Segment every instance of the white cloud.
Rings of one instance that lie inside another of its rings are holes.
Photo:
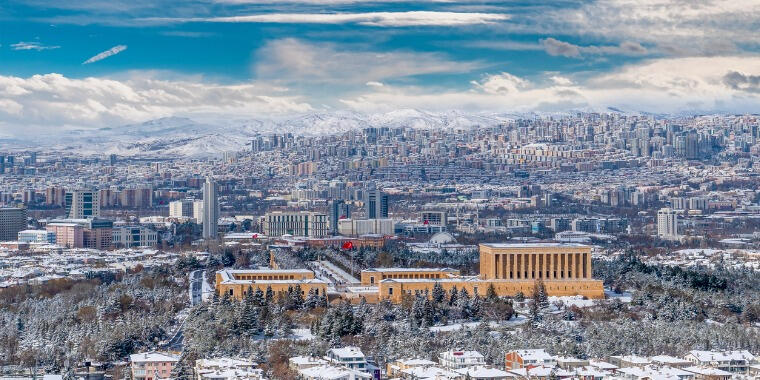
[[[627,41],[623,42],[618,45],[598,45],[582,46],[562,41],[550,37],[545,39],[540,40],[540,42],[546,52],[551,55],[578,58],[585,54],[635,55],[643,55],[648,53],[648,50],[640,44],[636,42]]]
[[[478,82],[473,82],[471,90],[434,92],[418,87],[388,87],[352,97],[345,97],[341,101],[351,108],[365,112],[386,111],[398,108],[416,108],[437,111],[451,110],[512,112],[531,111],[564,111],[576,109],[588,109],[603,110],[610,106],[629,110],[666,113],[693,112],[755,112],[760,106],[760,98],[757,85],[760,81],[760,57],[693,57],[689,58],[662,58],[625,66],[619,70],[602,74],[574,83],[568,78],[553,76],[547,84],[530,83],[526,80],[507,73],[489,76]]]
[[[224,17],[198,18],[150,18],[145,21],[166,22],[210,22],[233,23],[283,23],[306,24],[357,24],[369,26],[390,27],[419,26],[457,26],[493,23],[509,19],[509,15],[492,13],[443,12],[433,11],[408,11],[404,12],[375,12],[353,13],[274,13]]]
[[[88,64],[96,62],[117,54],[127,49],[127,45],[117,45],[90,58],[83,62],[82,64]]]
[[[38,42],[18,42],[10,45],[13,50],[34,50],[38,51],[56,49],[60,48],[60,46],[44,45]]]
[[[273,80],[289,83],[335,83],[339,85],[364,84],[368,82],[381,82],[385,79],[427,74],[468,72],[480,66],[480,63],[452,61],[442,54],[399,51],[378,52],[353,49],[349,46],[340,47],[329,43],[313,44],[294,39],[283,39],[269,42],[256,53],[258,60],[255,67],[256,76],[263,80]]]
[[[308,111],[313,108],[298,96],[285,95],[267,86],[247,83],[232,85],[224,85],[187,80],[159,80],[152,78],[149,73],[135,72],[130,77],[120,80],[94,77],[74,79],[58,74],[35,75],[30,77],[0,76],[0,122],[12,128],[9,132],[31,131],[33,125],[42,130],[55,129],[63,126],[92,127],[113,126],[167,116],[200,113],[231,114],[250,115]]]
[[[383,87],[384,85],[383,83],[376,81],[369,81],[365,83],[367,86],[376,87]]]
[[[487,76],[484,81],[480,82],[475,81],[471,82],[477,89],[479,89],[488,94],[503,94],[516,93],[523,89],[528,87],[529,83],[530,82],[505,72],[500,73],[502,74]]]

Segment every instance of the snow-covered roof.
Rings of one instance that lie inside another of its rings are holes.
[[[329,349],[328,353],[332,353],[335,356],[342,358],[355,358],[359,357],[364,358],[364,354],[358,347],[352,346],[348,346],[346,347]]]
[[[336,379],[334,380],[349,378],[352,376],[357,379],[370,379],[373,377],[369,374],[360,372],[343,367],[328,365],[322,365],[299,370],[299,373],[304,377],[311,379],[331,380]]]
[[[492,367],[482,366],[469,366],[471,367],[462,368],[454,371],[460,374],[466,376],[468,375],[473,378],[483,379],[492,378],[515,377],[515,375]]]
[[[153,352],[149,352],[134,354],[130,355],[130,361],[139,363],[140,362],[176,362],[180,359],[178,357],[170,354],[152,351]]]
[[[552,360],[553,356],[549,354],[543,349],[525,349],[521,350],[514,350],[523,360],[534,361],[539,361]]]
[[[720,362],[725,361],[731,361],[744,360],[750,362],[754,361],[755,356],[748,351],[744,350],[738,351],[707,351],[693,350],[688,353],[700,362],[709,362],[716,361]]]

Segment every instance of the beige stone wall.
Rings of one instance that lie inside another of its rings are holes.
[[[447,271],[439,270],[424,270],[424,267],[418,271],[397,270],[393,270],[393,268],[378,268],[371,271],[361,271],[361,284],[364,286],[376,286],[381,281],[385,279],[445,279],[449,277],[449,275],[459,275],[460,271],[452,269]]]
[[[260,288],[262,292],[266,292],[267,287],[270,285],[275,294],[275,298],[281,293],[287,294],[288,288],[295,288],[295,286],[299,284],[305,298],[313,287],[320,296],[326,293],[327,287],[325,283],[304,284],[300,284],[296,281],[289,283],[277,283],[273,284],[269,283],[232,284],[217,284],[217,289],[220,295],[230,294],[234,299],[242,300],[250,285],[254,292]]]
[[[441,286],[448,292],[456,286],[458,290],[466,289],[471,296],[476,293],[481,296],[485,296],[490,285],[494,285],[494,290],[498,296],[514,296],[521,292],[528,298],[532,295],[536,281],[532,280],[519,281],[509,280],[493,280],[463,281],[440,281]],[[544,286],[549,296],[570,296],[579,295],[594,299],[600,299],[604,298],[603,282],[596,280],[566,280],[562,281],[544,280]],[[401,282],[388,281],[381,283],[379,287],[379,299],[386,300],[396,303],[400,303],[405,295],[426,294],[431,295],[436,281],[429,281]]]

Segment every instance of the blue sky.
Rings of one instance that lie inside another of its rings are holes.
[[[472,112],[556,112],[613,107],[627,110],[666,113],[695,112],[756,112],[760,90],[760,63],[758,56],[760,5],[756,1],[616,0],[536,2],[516,1],[432,1],[420,2],[341,0],[182,0],[170,1],[84,0],[72,2],[33,0],[7,0],[0,5],[0,129],[8,134],[24,123],[39,128],[93,127],[108,126],[174,115],[206,114],[259,116],[346,110],[372,113],[402,108]]]

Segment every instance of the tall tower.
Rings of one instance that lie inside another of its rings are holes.
[[[668,208],[664,208],[659,210],[657,216],[657,220],[658,236],[664,239],[678,239],[679,236],[678,231],[678,216],[674,209]]]
[[[383,219],[388,218],[389,203],[388,199],[388,195],[379,190],[374,189],[366,192],[365,203],[366,215],[368,219]]]
[[[351,217],[351,208],[349,204],[346,204],[344,200],[333,200],[330,205],[330,211],[329,220],[331,233],[334,235],[338,235],[338,222],[340,219],[349,218]]]
[[[203,233],[202,237],[205,239],[212,239],[217,237],[219,210],[217,187],[216,183],[208,176],[203,186]]]

